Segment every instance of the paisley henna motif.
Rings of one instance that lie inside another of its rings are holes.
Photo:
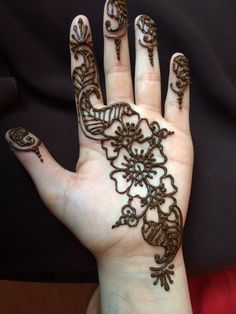
[[[8,130],[7,135],[7,139],[9,144],[11,148],[20,151],[30,152],[34,152],[43,164],[43,159],[39,150],[39,146],[41,142],[37,137],[24,128],[20,127],[17,128],[15,128]]]
[[[114,181],[117,193],[127,196],[127,201],[121,209],[121,215],[112,228],[116,228],[125,225],[134,228],[140,223],[142,224],[141,230],[144,241],[153,246],[164,248],[164,254],[155,254],[154,259],[157,265],[150,268],[155,286],[158,282],[165,290],[169,290],[169,285],[173,283],[174,267],[173,261],[181,245],[183,228],[183,221],[181,211],[174,196],[178,190],[174,183],[174,179],[168,172],[166,167],[167,157],[163,150],[162,141],[174,133],[164,128],[161,128],[157,122],[150,122],[139,115],[128,103],[122,102],[105,106],[100,109],[94,108],[89,97],[94,94],[99,98],[98,78],[90,35],[87,29],[83,24],[83,19],[78,19],[79,32],[74,26],[74,33],[71,38],[71,50],[75,58],[79,60],[79,65],[73,69],[72,76],[80,125],[85,135],[91,139],[100,140],[108,161],[113,169],[109,177]],[[150,217],[150,213],[154,214],[156,218],[154,222]]]
[[[127,20],[127,10],[125,2],[125,0],[109,0],[106,5],[106,10],[107,14],[110,19],[105,21],[105,26],[107,33],[105,36],[110,39],[114,39],[115,44],[116,48],[117,59],[120,60],[120,55],[121,39],[127,32],[128,23]],[[117,25],[117,27],[112,28],[112,21],[114,21]]]
[[[151,65],[154,66],[154,61],[153,56],[154,46],[155,48],[157,44],[156,39],[156,29],[155,22],[149,17],[145,15],[143,15],[138,18],[137,25],[140,30],[143,34],[144,35],[142,40],[139,39],[139,43],[140,45],[148,50],[148,54],[150,62]]]
[[[182,109],[182,104],[185,90],[187,89],[190,83],[189,68],[189,63],[187,58],[183,55],[179,55],[173,59],[173,71],[175,74],[177,79],[174,85],[172,82],[170,85],[171,88],[178,96],[179,109]]]

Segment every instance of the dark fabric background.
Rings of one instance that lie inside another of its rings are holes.
[[[73,236],[67,229],[52,216],[42,203],[28,175],[4,142],[4,133],[9,127],[24,126],[40,137],[60,164],[72,171],[75,167],[78,151],[77,124],[75,107],[70,79],[70,59],[68,45],[68,36],[71,20],[78,14],[86,14],[91,22],[96,53],[103,84],[104,78],[102,69],[103,57],[102,19],[104,1],[92,0],[47,0],[35,1],[1,0],[0,5],[0,180],[1,187],[0,208],[0,277],[29,280],[88,281],[97,280],[96,265],[94,258]],[[236,43],[235,39],[236,27],[236,2],[232,0],[208,0],[204,1],[186,0],[147,0],[143,1],[127,0],[128,4],[130,25],[130,43],[132,60],[134,64],[133,19],[140,14],[148,14],[157,22],[162,77],[163,99],[165,95],[167,86],[169,58],[176,50],[185,53],[190,60],[192,81],[191,94],[191,126],[195,150],[195,162],[192,191],[188,217],[185,230],[184,251],[188,273],[195,274],[214,271],[236,265],[236,137],[236,93],[235,89],[236,75]]]

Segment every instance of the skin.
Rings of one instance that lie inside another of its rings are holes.
[[[88,138],[79,129],[80,147],[80,156],[77,163],[75,172],[70,172],[62,168],[53,158],[42,143],[39,147],[44,163],[40,162],[33,152],[14,151],[17,156],[32,178],[42,199],[51,212],[64,224],[69,228],[83,245],[92,252],[97,259],[100,285],[101,313],[191,313],[191,309],[182,250],[180,249],[174,261],[175,265],[174,283],[171,287],[171,291],[167,293],[159,287],[153,286],[149,271],[149,266],[156,266],[153,257],[156,253],[156,248],[148,245],[143,240],[139,227],[130,229],[126,226],[122,226],[114,230],[110,227],[116,222],[120,215],[120,209],[124,203],[124,198],[115,191],[114,183],[109,176],[112,169],[99,142]],[[117,58],[114,46],[114,41],[104,36],[104,66],[106,81],[107,104],[119,101],[129,102],[139,114],[150,121],[157,121],[161,127],[176,132],[163,141],[164,151],[168,159],[167,167],[168,171],[175,179],[178,191],[175,197],[182,212],[184,221],[187,213],[191,185],[193,162],[193,148],[189,125],[189,88],[185,91],[181,111],[176,96],[169,86],[167,93],[163,113],[161,109],[161,88],[160,71],[157,46],[154,50],[154,66],[151,66],[146,49],[140,46],[137,40],[142,39],[142,34],[136,25],[137,18],[135,22],[136,53],[135,82],[132,83],[127,35],[122,36],[120,62]],[[177,53],[172,56],[170,63],[169,85],[175,82],[176,77],[172,70],[172,62]],[[103,100],[92,97],[93,105],[98,107],[103,105]],[[85,24],[89,25],[88,19],[84,16],[80,16]],[[72,22],[71,31],[78,20],[78,15]],[[76,66],[76,62],[72,56],[72,70]],[[104,10],[104,20],[108,19]],[[7,133],[5,138],[9,140]],[[133,83],[135,87],[133,92]]]

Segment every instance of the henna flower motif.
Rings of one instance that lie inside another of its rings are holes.
[[[147,200],[146,199],[146,204],[148,204],[152,208],[158,207],[163,213],[170,213],[170,211],[175,204],[176,206],[176,199],[172,196],[177,192],[177,188],[174,184],[173,179],[174,178],[169,175],[165,175],[167,176],[162,177],[160,181],[160,185],[156,188],[152,188],[149,194],[149,196]]]
[[[141,143],[135,141],[131,145],[129,151],[124,147],[120,149],[118,157],[112,161],[112,166],[117,169],[111,173],[111,178],[115,181],[116,185],[116,189],[118,193],[127,193],[129,197],[133,197],[146,198],[150,190],[150,186],[157,187],[159,186],[161,178],[165,175],[166,170],[162,165],[165,161],[165,157],[159,147],[155,147],[151,149],[148,141]]]
[[[106,151],[108,159],[112,159],[117,157],[119,152],[122,147],[128,148],[134,141],[142,142],[152,137],[153,133],[148,124],[147,120],[143,119],[140,120],[138,114],[131,115],[133,116],[124,115],[120,121],[116,120],[113,124],[104,131],[104,134],[107,139],[103,141],[102,146]]]

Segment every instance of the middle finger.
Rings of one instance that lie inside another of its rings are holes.
[[[131,72],[129,51],[127,29],[128,24],[127,15],[127,10],[125,0],[107,0],[105,5],[104,14],[104,63],[106,86],[107,104],[121,101],[134,103],[133,93],[132,78]]]
[[[136,38],[136,56],[135,79],[135,99],[137,105],[143,105],[147,106],[151,109],[157,111],[161,113],[161,90],[160,69],[156,37],[156,29],[155,22],[149,17],[145,15],[140,15],[142,16],[137,17],[135,22]]]

